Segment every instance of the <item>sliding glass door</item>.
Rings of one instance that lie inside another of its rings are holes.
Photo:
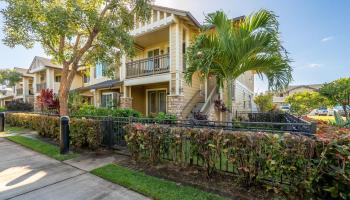
[[[156,90],[152,91],[148,91],[148,112],[148,116],[155,116],[160,112],[166,113],[166,90]]]

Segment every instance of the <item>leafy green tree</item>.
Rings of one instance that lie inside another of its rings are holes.
[[[320,89],[320,93],[324,96],[326,97],[335,104],[338,104],[342,106],[346,117],[347,119],[349,118],[349,114],[347,108],[347,107],[350,103],[350,78],[341,78],[327,84],[324,84]]]
[[[77,69],[81,66],[89,66],[101,62],[119,66],[120,54],[132,55],[134,47],[133,40],[129,33],[135,24],[134,20],[143,21],[149,19],[151,12],[150,0],[86,0],[78,1],[74,0],[52,1],[33,0],[29,2],[26,0],[4,0],[7,4],[6,8],[1,11],[4,17],[4,29],[5,37],[3,41],[7,46],[14,47],[19,44],[29,49],[36,43],[40,43],[48,55],[51,55],[57,63],[63,66],[61,82],[59,90],[60,106],[60,115],[68,115],[68,95],[73,79],[77,72]]]
[[[10,69],[2,69],[4,70],[0,70],[0,84],[5,85],[11,87],[16,86],[14,85],[20,81],[21,81],[22,75],[18,72],[14,70]]]
[[[273,110],[274,107],[273,102],[273,94],[269,93],[265,94],[261,94],[255,97],[254,99],[254,103],[257,105],[260,112],[267,112]]]
[[[290,61],[286,52],[281,43],[279,33],[279,26],[276,15],[269,11],[261,10],[235,22],[229,19],[223,11],[218,11],[206,17],[207,26],[200,33],[195,39],[194,43],[190,46],[187,52],[187,61],[189,65],[185,74],[186,82],[191,83],[194,72],[200,72],[205,78],[210,74],[216,76],[217,84],[222,88],[227,87],[226,104],[229,111],[228,117],[232,119],[232,82],[246,71],[253,71],[261,77],[266,76],[271,90],[283,88],[289,84],[292,79]]]
[[[326,107],[330,105],[331,105],[330,101],[319,93],[317,92],[299,92],[301,93],[296,93],[287,97],[285,101],[291,106],[291,112],[296,114],[300,116],[303,115],[307,114],[313,110],[314,109],[322,107]]]

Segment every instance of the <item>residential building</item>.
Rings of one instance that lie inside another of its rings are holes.
[[[281,91],[275,93],[273,97],[273,104],[275,104],[277,106],[281,106],[286,104],[285,101],[285,100],[287,97],[296,93],[307,92],[316,92],[321,88],[323,84],[313,84],[309,85],[298,85],[288,86],[285,90]]]
[[[186,66],[184,56],[186,49],[194,38],[199,32],[201,26],[197,20],[192,16],[190,12],[158,6],[153,6],[151,18],[148,22],[137,22],[130,34],[133,36],[136,52],[134,57],[121,56],[121,66],[116,68],[115,79],[109,79],[107,73],[107,64],[99,63],[95,66],[87,68],[80,68],[77,76],[73,82],[71,89],[85,97],[86,101],[97,107],[114,107],[131,108],[140,112],[145,116],[154,116],[161,112],[170,113],[176,115],[180,118],[188,118],[197,110],[209,115],[211,120],[218,120],[223,118],[215,109],[213,101],[219,98],[224,99],[225,91],[219,91],[214,76],[203,80],[198,73],[193,76],[192,85],[188,85],[184,79],[184,73]],[[36,95],[43,88],[52,88],[56,94],[58,92],[61,67],[44,58],[35,57],[28,72],[34,74],[34,90]],[[251,111],[252,103],[254,87],[254,72],[246,72],[234,81],[232,97],[234,111]]]
[[[225,91],[218,92],[218,87],[216,84],[215,77],[209,77],[209,79],[202,81],[198,74],[194,75],[192,81],[192,85],[188,85],[184,79],[184,73],[186,66],[184,54],[191,41],[198,33],[201,26],[195,18],[189,12],[175,9],[157,6],[153,6],[151,21],[144,23],[136,23],[134,29],[131,33],[134,38],[135,46],[137,50],[136,56],[132,58],[123,57],[120,73],[120,80],[124,82],[121,87],[121,107],[129,107],[141,112],[146,116],[153,116],[160,112],[165,112],[177,115],[180,118],[186,118],[190,116],[192,111],[200,111],[210,115],[210,119],[214,120],[221,119],[220,114],[215,111],[214,104],[214,100],[219,98],[220,95],[223,100]],[[251,109],[254,87],[254,74],[251,72],[247,72],[234,81],[233,103],[235,110],[243,111],[248,111]]]
[[[54,93],[58,93],[60,85],[62,70],[62,66],[58,65],[54,63],[49,59],[37,56],[33,59],[33,60],[27,72],[28,74],[32,74],[33,78],[33,90],[34,96],[38,96],[39,95],[41,90],[44,89],[52,89]],[[75,89],[82,86],[83,83],[82,76],[79,74],[75,76],[71,86],[71,89]]]
[[[21,68],[15,67],[14,70],[21,74],[21,80],[17,83],[15,85],[13,89],[13,99],[16,100],[22,101],[28,103],[34,103],[34,97],[33,82],[34,76],[31,74],[29,74],[27,73],[28,69]]]
[[[9,102],[13,101],[13,96],[14,98],[13,92],[13,88],[4,87],[4,85],[0,90],[0,107],[5,107]]]

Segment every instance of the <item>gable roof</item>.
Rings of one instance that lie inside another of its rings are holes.
[[[14,70],[22,75],[22,76],[27,77],[35,77],[31,74],[28,74],[28,69],[24,68],[14,67]]]
[[[27,72],[28,73],[34,73],[34,71],[40,71],[40,69],[36,70],[34,69],[42,67],[41,68],[49,67],[53,68],[62,69],[62,66],[60,66],[56,64],[53,63],[51,59],[46,58],[38,56],[35,56]]]
[[[192,23],[194,25],[198,28],[202,27],[201,26],[201,25],[189,11],[188,11],[177,9],[166,7],[156,5],[152,5],[152,7],[154,10],[158,10],[164,12],[170,13],[176,15],[177,15],[184,18],[188,18]]]
[[[311,84],[309,85],[300,85],[288,86],[288,88],[283,92],[287,92],[300,88],[306,88],[310,89],[314,91],[318,91],[323,85],[324,84]]]

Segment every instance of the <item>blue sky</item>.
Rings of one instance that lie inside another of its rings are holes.
[[[294,70],[293,74],[294,80],[292,84],[311,84],[328,82],[341,77],[350,77],[350,1],[346,0],[306,0],[217,0],[156,0],[156,4],[190,11],[201,23],[204,19],[204,14],[218,10],[224,10],[231,17],[245,15],[263,8],[274,11],[279,16],[281,36],[285,46],[294,62],[292,64]],[[35,55],[46,56],[39,46],[29,50],[19,47],[12,49],[5,46],[1,43],[0,46],[0,68],[20,66],[18,67],[28,67]],[[266,81],[256,80],[256,92],[260,92],[266,89]],[[3,38],[3,33],[0,31],[0,38]],[[3,8],[4,4],[0,2],[0,7]],[[2,20],[0,17],[0,26],[2,26]]]

